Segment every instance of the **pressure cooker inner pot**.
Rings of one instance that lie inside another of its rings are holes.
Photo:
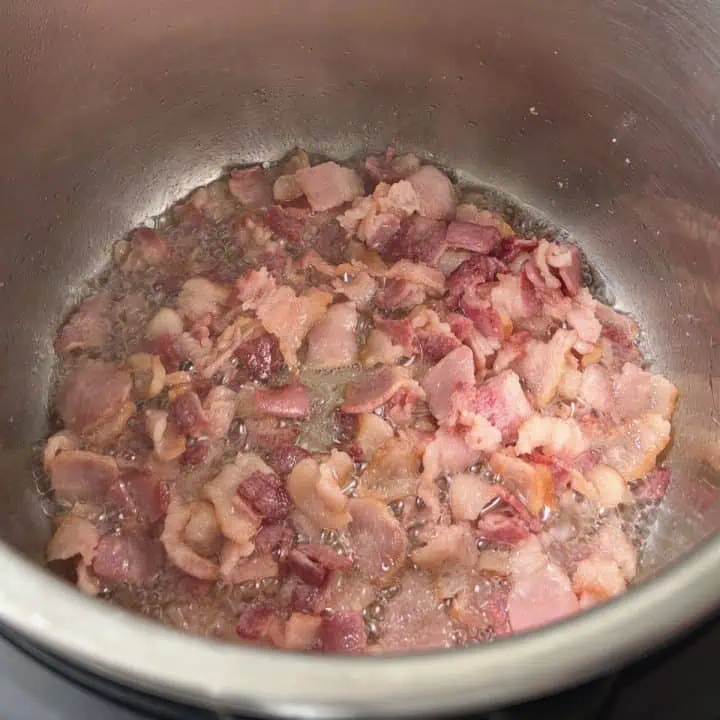
[[[551,7],[531,2],[429,0],[413,8],[402,2],[226,2],[83,3],[66,0],[55,3],[11,4],[0,30],[0,43],[6,50],[0,139],[2,227],[0,397],[0,537],[27,557],[41,563],[51,528],[38,497],[32,466],[37,442],[47,435],[53,335],[87,279],[108,264],[113,241],[233,166],[278,159],[295,146],[340,160],[393,146],[457,171],[460,180],[498,188],[527,205],[530,212],[563,229],[583,250],[618,309],[632,313],[643,329],[641,345],[653,368],[677,384],[681,397],[673,423],[674,437],[667,459],[674,478],[641,559],[645,575],[669,564],[716,531],[720,523],[714,488],[718,483],[716,336],[720,335],[716,200],[720,195],[719,150],[714,120],[720,89],[715,69],[720,11],[709,3],[652,2],[647,4],[562,0]]]

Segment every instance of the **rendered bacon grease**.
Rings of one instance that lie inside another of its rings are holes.
[[[54,495],[56,528],[47,559],[70,575],[82,590],[191,633],[288,649],[348,653],[376,653],[466,645],[548,624],[623,592],[635,576],[640,539],[626,519],[657,506],[671,477],[657,462],[668,443],[677,390],[670,382],[646,369],[636,346],[638,327],[632,319],[597,301],[583,283],[582,258],[577,247],[539,235],[518,235],[500,215],[460,201],[461,192],[442,171],[412,155],[396,156],[391,150],[352,168],[329,162],[313,163],[299,150],[279,166],[241,169],[189,195],[153,228],[139,228],[115,247],[113,266],[60,328],[55,347],[60,359],[55,409],[62,426],[45,444],[44,465]]]

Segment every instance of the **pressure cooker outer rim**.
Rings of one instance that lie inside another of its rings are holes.
[[[684,559],[616,600],[549,628],[470,649],[401,657],[361,658],[284,653],[221,643],[182,634],[86,597],[7,547],[0,548],[0,620],[41,646],[98,675],[181,702],[204,706],[220,711],[244,711],[288,717],[342,717],[427,714],[471,709],[482,710],[531,699],[581,682],[626,663],[651,648],[666,643],[707,615],[720,602],[720,535],[698,547]]]

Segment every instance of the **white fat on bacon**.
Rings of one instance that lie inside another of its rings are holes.
[[[450,481],[450,504],[453,518],[456,522],[477,520],[484,508],[499,496],[499,487],[492,484],[487,480],[475,473],[460,473],[453,476]]]
[[[577,422],[573,419],[562,419],[555,417],[534,415],[523,423],[519,429],[516,450],[521,455],[529,454],[537,448],[541,448],[550,454],[573,458],[588,450],[588,442]]]
[[[245,545],[250,542],[260,528],[261,519],[249,504],[238,495],[238,488],[245,479],[253,473],[274,474],[271,468],[256,455],[249,453],[239,453],[234,463],[225,465],[217,476],[203,487],[202,493],[214,506],[220,528],[225,537],[240,545]]]
[[[219,569],[216,563],[201,555],[191,546],[186,535],[189,524],[192,520],[195,512],[204,514],[199,522],[208,522],[205,518],[205,508],[196,503],[186,504],[174,499],[170,502],[165,520],[163,532],[160,539],[171,562],[177,567],[193,577],[203,580],[212,580],[217,578],[219,574]],[[193,533],[197,535],[201,533],[197,526],[198,519]],[[210,532],[213,532],[212,525],[212,520],[209,520],[211,527]],[[207,538],[207,530],[201,536]],[[190,538],[194,537],[192,532]]]
[[[659,454],[663,451],[670,441],[670,423],[659,414],[648,414],[613,429],[610,435],[602,444],[602,461],[614,469],[628,482],[639,479],[652,470]]]
[[[324,370],[344,367],[352,364],[357,360],[358,349],[356,335],[356,328],[358,317],[355,303],[349,302],[333,305],[329,307],[326,314],[313,328],[310,332],[307,339],[308,345],[306,359],[306,365],[311,368]]]
[[[287,490],[290,497],[299,510],[318,527],[339,530],[347,526],[351,519],[348,509],[348,499],[341,490],[353,469],[353,462],[346,453],[333,450],[328,461],[320,463],[311,458],[304,459],[295,466],[287,481]]]
[[[525,356],[517,362],[517,371],[520,376],[527,384],[538,408],[545,408],[555,396],[568,365],[568,355],[579,337],[575,331],[557,330],[549,342],[545,343],[533,340],[528,343]]]
[[[543,550],[537,537],[531,536],[519,544],[510,556],[510,574],[512,586],[508,601],[508,615],[513,631],[520,632],[532,629],[558,620],[573,614],[581,608],[573,591],[569,578],[561,568],[550,560]]]

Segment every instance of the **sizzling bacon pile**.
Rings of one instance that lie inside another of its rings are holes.
[[[579,249],[539,237],[519,237],[498,215],[458,201],[459,191],[441,171],[411,155],[396,156],[390,151],[354,169],[329,162],[311,165],[305,152],[296,152],[281,167],[240,169],[172,208],[172,222],[160,230],[141,228],[116,247],[114,268],[100,290],[78,307],[57,335],[56,349],[63,362],[55,408],[64,428],[48,440],[43,461],[56,497],[64,509],[47,552],[49,560],[71,563],[78,586],[188,631],[299,650],[352,653],[398,651],[472,643],[546,624],[622,592],[636,574],[636,549],[624,531],[618,510],[635,502],[659,502],[670,474],[655,464],[668,443],[677,390],[669,381],[642,368],[635,321],[596,301],[584,285]]]

